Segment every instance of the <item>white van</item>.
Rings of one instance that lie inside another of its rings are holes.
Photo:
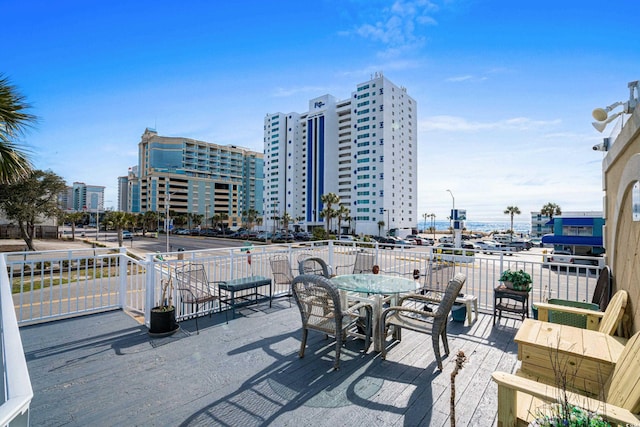
[[[499,243],[507,244],[514,240],[512,235],[508,234],[494,234],[493,236],[493,240]]]

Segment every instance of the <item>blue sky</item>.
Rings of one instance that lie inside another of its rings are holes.
[[[607,2],[586,0],[520,2],[493,0],[378,1],[374,0],[262,1],[58,1],[8,0],[3,1],[3,39],[0,72],[8,76],[32,104],[31,112],[41,119],[22,141],[33,151],[36,168],[52,170],[67,180],[105,186],[106,207],[117,205],[117,178],[137,163],[137,145],[146,127],[155,127],[160,135],[189,137],[219,144],[234,144],[263,152],[263,120],[266,113],[305,112],[309,99],[328,93],[342,100],[378,70],[417,100],[419,157],[418,214],[435,213],[438,220],[447,218],[454,193],[456,208],[466,209],[469,220],[509,220],[503,212],[508,205],[518,206],[523,213],[514,219],[527,222],[531,210],[538,210],[547,202],[557,203],[564,211],[602,210],[602,154],[590,148],[617,129],[614,122],[601,135],[591,127],[591,109],[628,99],[627,83],[640,78],[640,31],[635,0]]]

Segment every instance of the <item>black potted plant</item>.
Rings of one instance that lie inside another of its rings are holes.
[[[149,334],[152,336],[165,336],[173,334],[178,330],[179,326],[176,321],[175,310],[172,299],[173,291],[172,280],[170,276],[168,279],[163,279],[161,283],[162,292],[159,304],[151,309],[150,316],[150,323]]]

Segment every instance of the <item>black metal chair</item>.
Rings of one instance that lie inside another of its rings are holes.
[[[215,301],[219,301],[221,297],[217,294],[216,285],[208,281],[204,265],[200,264],[187,264],[175,268],[174,272],[176,280],[176,288],[179,293],[179,299],[183,306],[182,312],[185,313],[184,306],[189,304],[192,308],[189,314],[195,318],[197,334],[199,334],[198,319],[200,312],[200,308],[209,305],[208,311],[210,318],[215,307]],[[228,324],[228,318],[226,310],[225,317]]]

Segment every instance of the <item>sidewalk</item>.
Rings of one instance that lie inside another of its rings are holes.
[[[117,241],[100,240],[96,242],[95,239],[84,237],[85,238],[78,237],[74,240],[66,239],[38,239],[34,240],[34,246],[37,251],[76,249],[90,249],[94,247],[94,243],[98,247],[118,248]],[[19,252],[28,250],[26,243],[21,239],[0,239],[0,252]],[[128,251],[136,253],[136,255],[145,255],[127,248]]]

